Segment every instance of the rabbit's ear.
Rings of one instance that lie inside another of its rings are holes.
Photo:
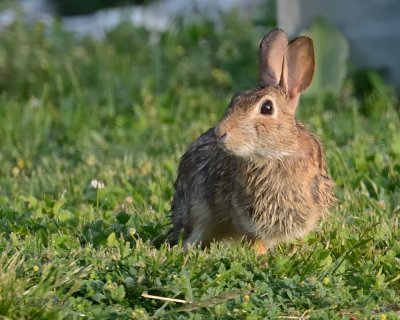
[[[275,29],[267,34],[262,40],[259,47],[259,84],[262,86],[277,86],[281,80],[283,59],[285,52],[285,50],[288,44],[288,39],[284,31],[279,29]]]
[[[311,39],[307,37],[301,36],[290,42],[286,49],[284,57],[282,77],[280,85],[283,87],[290,100],[296,104],[300,94],[303,91],[309,86],[312,80],[314,72],[315,63],[313,43]]]

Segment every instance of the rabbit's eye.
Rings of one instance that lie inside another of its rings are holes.
[[[268,100],[264,102],[263,102],[260,110],[261,114],[266,115],[272,115],[274,111],[273,103],[269,100]]]

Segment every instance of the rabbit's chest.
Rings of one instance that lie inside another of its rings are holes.
[[[247,174],[240,179],[236,179],[234,189],[233,205],[234,209],[237,213],[241,212],[242,218],[248,220],[247,224],[259,233],[277,234],[275,235],[293,233],[303,228],[307,220],[307,216],[315,210],[309,200],[310,197],[304,186],[308,183],[307,178],[299,179],[293,175],[292,171],[285,170],[284,169],[272,165],[261,168],[251,168],[252,175]]]

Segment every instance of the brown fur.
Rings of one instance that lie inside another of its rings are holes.
[[[206,245],[213,241],[228,239],[240,240],[244,238],[252,242],[261,241],[269,248],[279,242],[302,236],[314,228],[321,217],[326,214],[334,199],[333,192],[334,184],[327,172],[322,146],[316,137],[293,119],[299,95],[286,93],[295,91],[299,86],[307,87],[311,79],[309,70],[303,70],[296,63],[296,52],[290,51],[290,58],[295,62],[286,68],[300,77],[294,79],[295,89],[285,82],[276,88],[263,83],[260,87],[242,92],[233,98],[223,118],[216,127],[210,129],[199,137],[189,148],[181,159],[175,184],[175,192],[172,203],[172,219],[173,225],[171,241],[175,244],[182,235],[185,245],[199,243]],[[272,102],[275,112],[271,115],[260,114],[260,106],[267,100]],[[308,40],[296,41],[296,46],[302,46],[305,41],[308,48],[300,49],[301,53],[310,51]],[[279,70],[272,75],[280,74]],[[274,78],[270,76],[262,79]]]

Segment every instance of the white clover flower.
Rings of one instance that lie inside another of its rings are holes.
[[[93,179],[92,181],[91,179],[90,185],[92,188],[97,189],[103,189],[105,186],[104,182],[96,180],[97,179]]]

